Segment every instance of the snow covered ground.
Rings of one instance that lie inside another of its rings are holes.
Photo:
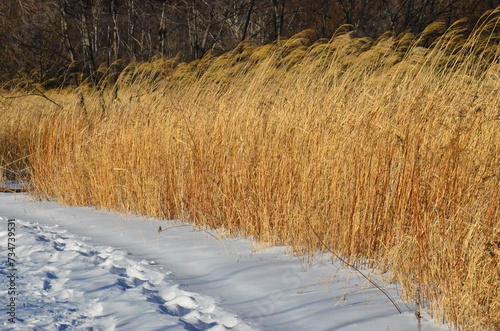
[[[11,330],[286,330],[448,330],[446,326],[435,324],[425,312],[419,326],[415,313],[415,307],[402,303],[396,285],[384,283],[380,277],[372,275],[394,298],[403,313],[399,313],[387,298],[357,273],[325,258],[308,265],[282,247],[256,250],[250,241],[243,239],[217,239],[218,233],[195,230],[192,226],[174,221],[162,221],[114,214],[87,208],[63,207],[55,203],[37,202],[25,194],[0,193],[0,234],[1,250],[0,273],[2,286],[1,329]],[[10,312],[15,313],[15,323],[9,322]],[[15,303],[15,310],[8,306],[12,299]]]

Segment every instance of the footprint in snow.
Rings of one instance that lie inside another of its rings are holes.
[[[156,265],[145,261],[138,262],[130,258],[126,252],[109,247],[89,245],[82,239],[57,226],[35,224],[17,220],[17,234],[19,239],[22,233],[23,240],[16,241],[17,265],[17,328],[35,329],[76,330],[129,330],[146,328],[152,330],[253,330],[250,326],[229,313],[218,308],[214,299],[180,289],[178,285],[167,279],[170,273],[161,271]],[[7,219],[0,217],[0,242],[7,242]],[[7,264],[3,263],[0,268],[0,274],[7,274]],[[0,309],[0,314],[6,315],[8,309],[4,305]],[[14,329],[13,325],[3,324],[2,329]],[[2,254],[7,255],[7,248],[2,244]],[[2,281],[6,283],[6,277],[2,277]]]

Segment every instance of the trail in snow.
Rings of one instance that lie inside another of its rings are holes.
[[[0,329],[33,330],[242,330],[258,329],[273,331],[289,330],[360,331],[432,331],[447,330],[447,326],[434,323],[426,310],[421,312],[423,317],[419,322],[415,316],[416,305],[402,303],[399,286],[388,281],[390,275],[381,276],[370,269],[362,270],[387,291],[404,313],[399,314],[390,301],[362,277],[329,256],[318,254],[314,263],[309,263],[290,253],[287,247],[260,249],[247,239],[225,239],[216,232],[198,230],[191,225],[175,221],[158,220],[100,211],[91,208],[65,207],[53,202],[40,202],[25,194],[0,193],[0,235],[0,282],[3,289],[0,296]],[[6,217],[16,219],[17,300],[16,315],[19,319],[15,329],[7,323],[8,281],[7,248],[8,238]],[[164,231],[158,232],[160,225]]]
[[[168,279],[170,272],[157,265],[155,261],[135,261],[129,258],[127,252],[107,246],[93,246],[85,242],[85,238],[74,235],[56,225],[42,225],[16,220],[15,248],[17,275],[16,314],[17,320],[15,324],[4,322],[3,329],[100,330],[111,330],[125,328],[131,330],[139,330],[146,325],[151,330],[249,330],[253,329],[233,315],[218,308],[214,299],[184,290]],[[2,257],[0,272],[3,289],[8,288],[9,276],[6,244],[8,236],[7,219],[0,217],[0,242],[2,242]],[[1,316],[6,316],[9,308],[3,303],[0,309]]]

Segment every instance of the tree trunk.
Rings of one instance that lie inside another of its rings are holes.
[[[164,57],[166,54],[166,44],[167,30],[165,22],[165,15],[166,3],[162,3],[162,10],[161,15],[160,24],[158,32],[159,38],[159,53],[163,55]]]
[[[81,23],[81,38],[84,60],[85,66],[88,68],[89,74],[95,84],[95,77],[96,67],[94,58],[94,54],[91,41],[91,36],[89,31],[86,14],[84,10],[80,15]]]
[[[242,41],[246,39],[249,25],[251,18],[251,17],[255,3],[255,0],[250,0],[249,3],[249,7],[248,11],[244,25],[243,30],[241,41],[242,39]]]
[[[110,62],[115,62],[118,60],[119,56],[119,42],[118,19],[118,14],[116,8],[116,0],[111,0],[110,7],[111,14],[113,25],[110,49]]]

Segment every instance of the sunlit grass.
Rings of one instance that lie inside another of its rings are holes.
[[[260,47],[247,41],[229,53],[216,58],[210,55],[192,63],[178,63],[178,59],[154,59],[147,63],[130,64],[118,77],[102,67],[101,87],[46,91],[44,96],[13,98],[23,91],[3,91],[0,112],[0,162],[11,168],[33,168],[36,196],[72,205],[84,205],[169,219],[182,218],[203,227],[223,228],[230,233],[248,236],[265,243],[290,245],[299,254],[312,254],[326,246],[353,262],[363,259],[392,271],[395,279],[403,285],[407,299],[432,308],[435,317],[467,329],[500,329],[500,81],[498,11],[491,12],[467,39],[459,22],[431,44],[429,35],[443,30],[442,24],[432,24],[421,36],[385,34],[375,41],[340,32],[330,40],[315,40],[313,31],[305,31],[288,40]]]

